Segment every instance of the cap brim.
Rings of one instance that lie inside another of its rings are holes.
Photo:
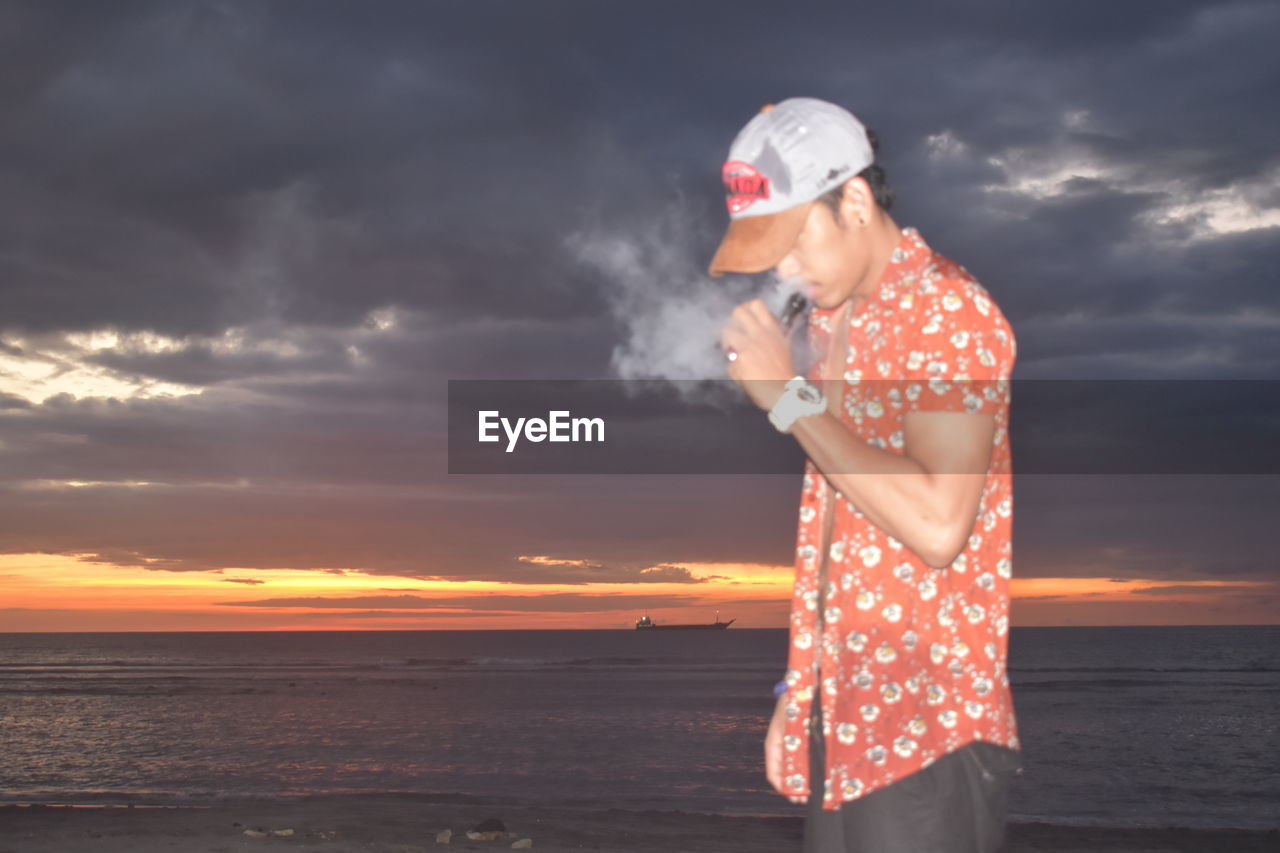
[[[778,265],[793,246],[802,229],[812,203],[810,202],[773,214],[732,219],[724,237],[709,267],[710,275],[717,276],[727,273],[757,273],[771,269]]]

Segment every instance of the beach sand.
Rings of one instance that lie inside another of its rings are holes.
[[[291,848],[338,853],[391,853],[510,850],[515,839],[532,838],[532,849],[549,853],[568,851],[695,853],[757,853],[800,850],[801,820],[795,817],[729,817],[671,811],[636,811],[609,809],[534,808],[462,798],[378,795],[312,797],[280,802],[226,802],[207,808],[0,806],[0,853],[238,853],[242,851],[284,851]],[[1280,849],[1280,833],[1176,829],[1107,829],[1028,824],[1011,825],[1006,853],[1074,853],[1120,851],[1127,853],[1163,853],[1175,851],[1250,853]],[[465,831],[488,818],[499,818],[514,836],[492,841],[467,840]],[[454,833],[449,845],[436,843],[437,833],[448,828]],[[268,833],[264,838],[245,834],[245,830]],[[273,830],[293,830],[291,835],[271,835]]]

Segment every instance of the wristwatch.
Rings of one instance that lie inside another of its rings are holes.
[[[796,420],[802,417],[819,414],[826,409],[826,400],[820,389],[803,376],[795,376],[785,384],[783,393],[768,414],[769,420],[779,432],[789,433]]]

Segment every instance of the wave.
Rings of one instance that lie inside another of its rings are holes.
[[[1061,690],[1078,692],[1119,688],[1148,687],[1168,688],[1177,687],[1191,687],[1200,690],[1208,688],[1218,691],[1237,688],[1252,693],[1280,692],[1280,684],[1261,684],[1254,682],[1230,681],[1219,681],[1207,682],[1198,680],[1119,678],[1106,679],[1072,680],[1028,681],[1011,680],[1015,694],[1028,692]]]
[[[723,666],[731,668],[760,663],[741,661],[705,661],[648,657],[609,656],[599,657],[565,656],[538,657],[494,656],[426,658],[415,657],[374,662],[322,662],[313,660],[264,662],[260,661],[172,661],[156,662],[121,660],[105,661],[39,661],[22,663],[0,664],[0,676],[7,674],[22,675],[44,671],[59,672],[94,672],[107,670],[182,671],[214,672],[219,671],[324,670],[355,670],[420,669],[462,667],[636,666],[653,665],[685,666],[690,665]]]
[[[1280,673],[1280,667],[1259,666],[1229,667],[1088,667],[1021,667],[1011,666],[1008,672],[1013,673],[1159,673],[1177,674],[1198,673]]]
[[[192,694],[217,695],[258,695],[276,693],[275,688],[264,686],[238,686],[234,687],[205,683],[197,683],[174,686],[140,685],[136,684],[113,685],[97,682],[71,685],[41,686],[37,689],[0,685],[0,695],[81,696],[136,696],[161,698]]]
[[[598,658],[588,657],[481,657],[462,659],[461,665],[484,667],[500,666],[529,667],[575,667],[598,666],[630,666],[661,665],[669,662],[658,658],[607,656]]]
[[[267,662],[259,661],[221,661],[205,662],[177,660],[159,662],[118,660],[114,661],[46,661],[0,664],[0,674],[11,672],[18,674],[43,671],[59,671],[146,670],[152,671],[169,670],[181,671],[258,670],[298,669],[334,670],[370,668],[368,664],[323,662],[315,660]]]

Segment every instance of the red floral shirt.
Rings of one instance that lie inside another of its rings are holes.
[[[808,797],[815,772],[809,766],[809,725],[815,693],[820,697],[826,760],[822,806],[830,810],[900,779],[976,739],[1019,748],[1006,668],[1012,519],[1011,471],[1008,432],[1009,377],[1015,360],[1015,340],[1006,319],[985,290],[961,267],[931,250],[916,230],[907,228],[875,290],[851,311],[838,416],[854,434],[889,453],[904,453],[903,418],[910,411],[994,413],[997,420],[991,458],[975,522],[966,547],[948,568],[937,570],[872,523],[839,494],[825,487],[825,477],[807,460],[800,509],[787,676],[784,780],[786,793],[796,802]],[[808,333],[814,352],[824,353],[839,342],[832,332],[844,308],[812,311]],[[827,560],[820,560],[826,517],[834,512]]]

